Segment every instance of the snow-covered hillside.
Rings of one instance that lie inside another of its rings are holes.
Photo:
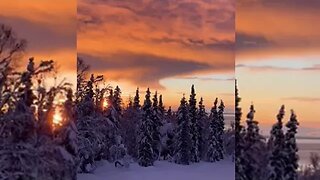
[[[204,162],[196,163],[186,166],[168,162],[166,161],[157,161],[154,166],[150,167],[142,167],[135,163],[128,168],[115,168],[114,165],[105,161],[102,166],[97,168],[93,174],[78,174],[78,180],[232,180],[235,178],[234,163],[229,160],[224,160],[216,163],[210,163]]]

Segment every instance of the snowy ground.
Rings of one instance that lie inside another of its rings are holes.
[[[217,163],[209,163],[205,162],[197,163],[187,166],[179,165],[173,163],[162,161],[156,162],[154,167],[141,167],[137,164],[131,164],[129,168],[116,168],[111,164],[107,162],[103,162],[104,164],[100,167],[95,170],[94,174],[78,174],[78,180],[231,180],[235,179],[234,167],[234,163],[229,160],[225,160]]]

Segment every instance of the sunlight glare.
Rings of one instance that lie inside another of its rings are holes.
[[[55,108],[55,111],[53,117],[53,124],[56,125],[61,125],[62,123],[62,119],[63,121],[62,115],[60,109],[61,108]]]

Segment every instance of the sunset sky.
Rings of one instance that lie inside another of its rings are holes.
[[[235,1],[215,0],[144,0],[128,1],[106,0],[78,0],[78,55],[91,65],[91,71],[96,73],[105,75],[106,79],[112,86],[119,85],[123,92],[123,97],[127,99],[129,95],[134,95],[135,88],[139,86],[143,97],[148,86],[154,93],[155,89],[164,96],[165,105],[177,108],[183,93],[189,96],[191,84],[195,84],[198,100],[202,95],[208,110],[212,105],[215,97],[222,98],[225,102],[229,112],[234,110],[234,38]]]
[[[237,0],[236,10],[236,76],[239,81],[240,94],[243,100],[241,104],[245,113],[247,112],[252,101],[256,108],[256,118],[263,126],[264,134],[269,133],[270,125],[276,121],[275,117],[281,105],[285,103],[287,111],[286,122],[289,118],[290,109],[295,109],[300,123],[299,135],[319,136],[320,120],[320,83],[319,79],[320,75],[320,26],[319,22],[320,12],[320,1],[314,0]]]
[[[59,76],[58,77],[60,80],[66,77],[68,82],[76,83],[76,25],[77,21],[76,16],[77,4],[77,0],[58,0],[54,1],[46,0],[17,0],[13,1],[9,0],[1,0],[0,5],[1,9],[0,14],[0,23],[4,24],[12,28],[18,37],[27,40],[27,44],[26,53],[23,62],[19,63],[21,67],[24,67],[30,56],[34,57],[37,61],[54,59],[57,63]],[[47,82],[49,87],[52,82]]]

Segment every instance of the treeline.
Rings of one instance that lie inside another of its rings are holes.
[[[299,124],[295,114],[291,109],[291,114],[289,119],[285,125],[287,130],[288,131],[284,132],[283,123],[285,112],[285,107],[282,105],[276,118],[277,119],[270,132],[270,137],[267,139],[262,136],[259,132],[258,122],[254,118],[255,111],[253,105],[250,106],[250,110],[246,117],[246,126],[241,125],[241,119],[242,113],[239,104],[241,99],[238,93],[237,85],[236,84],[235,93],[235,99],[236,105],[235,109],[236,149],[236,180],[294,180],[298,179],[298,156],[297,154],[298,150],[296,140],[297,129]]]
[[[26,68],[18,71],[16,67],[16,63],[22,60],[24,51],[26,46],[26,41],[19,39],[10,28],[4,25],[0,25],[0,163],[0,179],[8,180],[21,179],[27,180],[40,179],[54,180],[71,179],[76,179],[76,159],[77,155],[76,136],[76,131],[74,123],[73,105],[74,107],[73,94],[69,83],[61,83],[50,88],[46,88],[44,82],[44,77],[51,73],[54,69],[54,63],[52,60],[46,61],[42,61],[37,65],[34,60],[34,58],[30,58]],[[64,107],[67,111],[61,111],[64,118],[59,127],[53,126],[53,115],[57,106],[54,101],[58,95],[63,97],[67,100],[58,106]]]
[[[132,160],[145,167],[152,166],[156,160],[167,160],[175,163],[187,165],[191,163],[196,163],[202,160],[212,162],[218,161],[224,159],[227,154],[234,154],[234,130],[225,131],[224,116],[224,111],[225,107],[222,100],[218,106],[218,99],[216,99],[210,113],[206,113],[202,97],[197,105],[197,102],[194,86],[191,87],[191,93],[188,100],[183,96],[181,100],[179,108],[175,113],[170,107],[166,110],[163,102],[162,95],[158,95],[156,91],[152,96],[149,88],[147,89],[141,104],[139,88],[134,97],[129,99],[129,103],[124,107],[121,95],[121,89],[117,86],[113,89],[109,87],[100,87],[103,77],[91,75],[89,79],[85,78],[88,68],[81,59],[78,59],[78,77],[77,106],[76,110],[77,120],[80,164],[80,172],[88,172],[94,170],[95,161],[104,159],[127,167]]]

